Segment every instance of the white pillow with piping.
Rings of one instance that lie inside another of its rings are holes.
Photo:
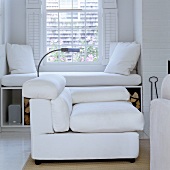
[[[9,44],[7,44],[7,59],[9,67],[9,70],[11,74],[18,74],[31,73],[35,73],[36,71],[36,69],[33,56],[33,52],[31,46],[27,45]]]
[[[109,73],[113,73],[125,75],[130,75],[130,73],[135,67],[140,55],[140,44],[138,44],[134,42],[130,43],[131,42],[122,43],[122,42],[117,44],[108,64],[105,69],[104,72]]]

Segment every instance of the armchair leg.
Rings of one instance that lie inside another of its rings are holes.
[[[134,163],[136,160],[137,159],[134,158],[130,159],[130,163]]]
[[[41,160],[35,160],[35,164],[38,165],[42,164],[41,163]]]

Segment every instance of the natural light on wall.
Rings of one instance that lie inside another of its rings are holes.
[[[47,51],[50,51],[56,49],[69,47],[67,48],[80,48],[82,52],[78,53],[67,53],[57,52],[48,57],[47,62],[69,62],[73,63],[74,62],[79,63],[98,62],[98,0],[46,0],[46,13],[47,11],[46,20],[46,43]]]

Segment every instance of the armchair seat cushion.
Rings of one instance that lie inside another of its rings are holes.
[[[103,102],[83,103],[77,104],[73,106],[73,109],[70,120],[70,127],[72,131],[77,132],[123,132],[136,131],[143,130],[144,123],[143,114],[137,109],[129,102],[123,101],[117,101],[113,102]]]

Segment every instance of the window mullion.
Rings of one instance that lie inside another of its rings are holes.
[[[86,21],[86,0],[85,1],[85,13],[84,11],[85,19],[85,41],[87,37],[87,36],[86,33],[87,35],[86,28],[86,24],[87,26]],[[85,58],[87,58],[87,41],[85,44]]]
[[[58,41],[59,47],[57,48],[61,48],[60,45],[60,37],[61,39],[60,34],[60,13],[58,11]]]
[[[73,10],[71,13],[71,26],[72,40],[71,46],[73,49]],[[73,54],[71,54],[72,58],[72,63],[73,61]],[[73,0],[72,1],[72,9],[73,7]]]

